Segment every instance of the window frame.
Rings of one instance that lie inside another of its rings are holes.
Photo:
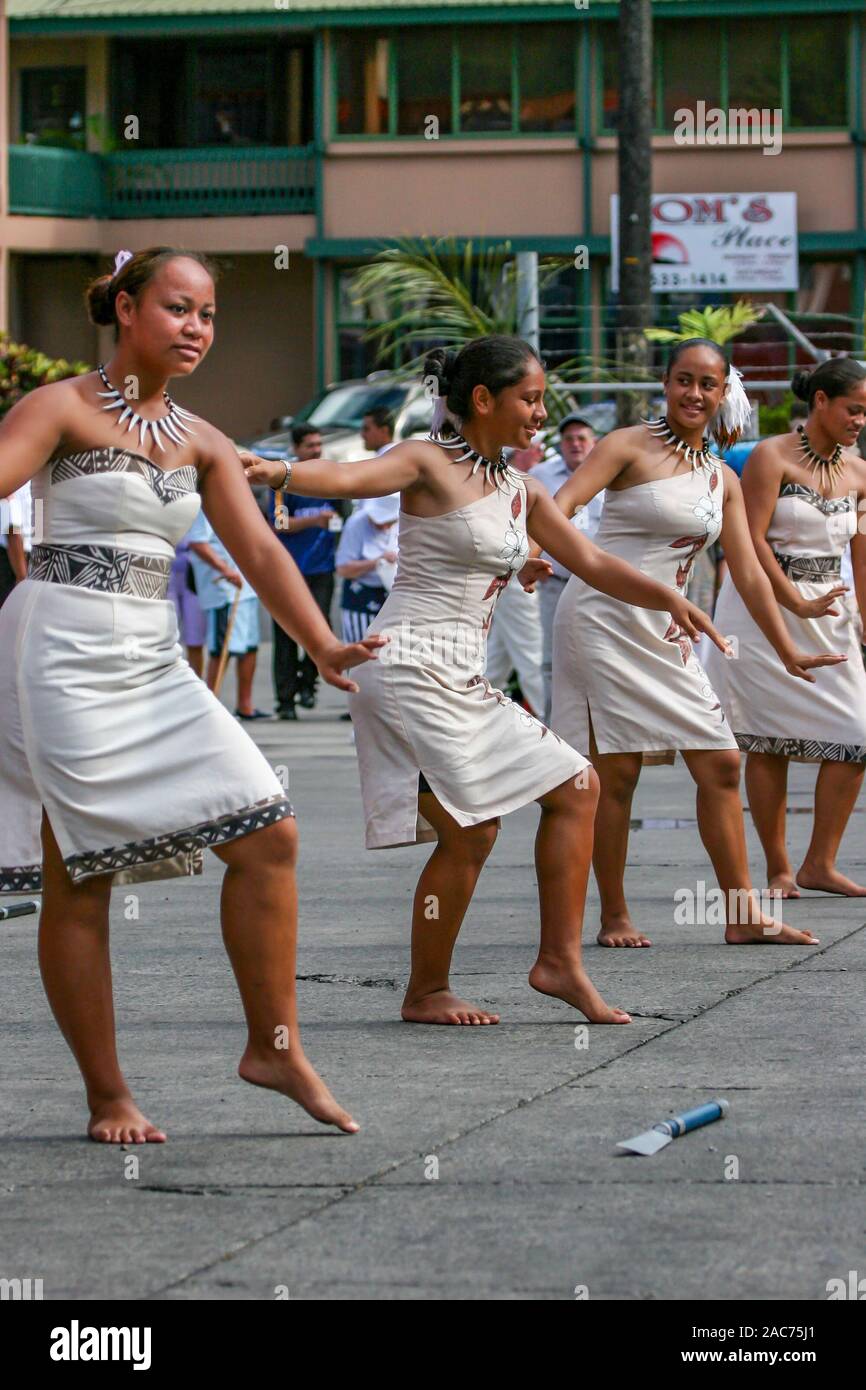
[[[845,34],[845,52],[837,70],[842,74],[846,85],[846,109],[844,125],[795,125],[790,122],[790,75],[789,46],[790,24],[802,18],[821,18],[819,13],[778,15],[779,35],[780,95],[783,130],[788,134],[846,133],[853,128],[854,116],[855,85],[851,78],[854,58],[853,26],[857,21],[857,15],[850,15]],[[595,51],[594,76],[593,129],[597,137],[616,137],[616,127],[604,125],[604,75],[605,31],[611,31],[615,21],[595,21],[592,39]],[[664,29],[656,33],[653,48],[653,136],[671,136],[674,128],[660,124],[664,109]],[[720,27],[719,60],[719,100],[721,109],[729,110],[729,50],[731,25],[748,24],[748,16],[723,16],[717,22]],[[682,22],[678,20],[665,19],[656,22],[664,26]],[[844,18],[843,12],[826,17]]]
[[[510,90],[512,118],[510,131],[461,131],[460,126],[461,80],[460,65],[460,37],[471,43],[473,32],[470,26],[451,23],[429,26],[449,34],[451,73],[451,130],[439,136],[439,142],[462,142],[481,140],[577,139],[580,132],[581,108],[580,75],[580,20],[540,21],[549,24],[573,23],[572,75],[574,100],[574,120],[570,128],[556,131],[524,131],[519,128],[520,98],[519,33],[528,26],[513,22],[495,25],[496,32],[509,31]],[[424,141],[423,134],[402,134],[398,132],[398,97],[396,28],[383,26],[375,28],[374,36],[388,42],[387,58],[388,130],[380,134],[340,132],[338,128],[338,87],[339,43],[343,36],[355,36],[356,30],[334,27],[329,31],[329,96],[330,116],[327,134],[328,143],[367,143],[387,140],[404,143]]]
[[[27,132],[26,107],[26,84],[37,74],[41,74],[44,79],[47,74],[59,75],[79,74],[82,85],[82,96],[81,111],[82,117],[81,140],[81,150],[87,150],[88,119],[87,90],[88,69],[86,63],[25,64],[19,70],[19,93],[18,108],[20,141],[24,143]]]

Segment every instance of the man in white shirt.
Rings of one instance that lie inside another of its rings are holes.
[[[560,453],[530,470],[530,476],[541,482],[553,497],[588,457],[596,441],[595,433],[590,423],[577,413],[571,413],[559,425]],[[560,596],[571,573],[546,552],[542,557],[551,563],[554,574],[538,582],[543,640],[542,670],[544,689],[544,723],[549,722],[551,705],[552,649],[554,615]],[[572,524],[593,539],[600,523],[604,497],[603,490],[575,515]]]
[[[28,558],[32,542],[31,495],[29,480],[9,498],[0,500],[0,607],[18,583],[27,577]]]

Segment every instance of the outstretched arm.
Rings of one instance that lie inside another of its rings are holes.
[[[789,673],[812,683],[815,678],[807,673],[810,668],[835,664],[847,659],[844,655],[830,655],[814,656],[798,651],[787,629],[769,579],[757,556],[749,530],[742,490],[735,473],[725,466],[725,498],[721,542],[732,580],[753,619],[779,656]]]
[[[541,486],[528,479],[527,530],[530,536],[560,563],[594,588],[626,603],[669,613],[690,637],[695,638],[705,631],[720,649],[727,651],[727,644],[704,613],[677,591],[643,574],[618,557],[610,555],[592,543],[584,534],[573,527]]]
[[[341,463],[324,459],[293,461],[291,465],[291,479],[285,489],[295,495],[324,497],[361,498],[384,496],[404,489],[419,481],[422,474],[422,466],[416,449],[408,442],[388,450],[382,455],[352,463]],[[240,455],[249,484],[265,484],[275,488],[283,485],[285,470],[283,463],[263,460],[246,450],[240,450]]]
[[[324,619],[292,557],[268,525],[258,507],[244,475],[244,469],[231,442],[217,430],[212,430],[200,449],[199,489],[205,514],[239,568],[276,622],[310,654],[326,682],[354,693],[359,687],[340,674],[342,670],[370,659],[385,640],[375,635],[355,644],[340,644]]]

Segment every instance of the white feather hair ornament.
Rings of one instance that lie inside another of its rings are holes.
[[[752,408],[742,384],[742,374],[731,364],[727,372],[725,392],[719,407],[711,423],[712,432],[719,446],[724,449],[737,442],[750,421]]]

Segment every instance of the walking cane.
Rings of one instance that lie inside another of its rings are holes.
[[[229,645],[238,606],[241,596],[241,589],[237,588],[228,619],[216,677],[213,692],[218,697],[229,657]]]

